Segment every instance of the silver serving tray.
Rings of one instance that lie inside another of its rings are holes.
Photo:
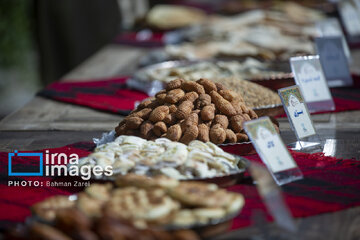
[[[234,155],[236,159],[240,160],[239,161],[238,165],[239,169],[230,171],[230,173],[228,174],[205,178],[200,178],[198,177],[186,179],[179,179],[179,181],[198,181],[210,183],[214,183],[220,187],[228,187],[236,184],[242,180],[247,169],[250,163],[248,160],[240,156]],[[112,176],[106,176],[96,177],[96,178],[92,175],[90,179],[93,182],[113,182],[119,176],[121,176],[121,174],[115,174]],[[230,146],[224,144],[223,147]],[[234,144],[231,146],[235,145],[237,146],[240,144]],[[152,177],[152,175],[147,175],[148,177]]]
[[[166,82],[161,81],[157,80],[149,80],[144,73],[150,70],[160,69],[164,69],[176,67],[188,66],[194,64],[204,62],[215,62],[219,60],[208,60],[201,61],[199,60],[181,60],[167,61],[160,63],[155,64],[142,68],[135,73],[127,82],[128,87],[139,90],[145,92],[150,96],[154,96],[157,92],[165,88]],[[285,73],[283,74],[276,74],[272,75],[268,78],[260,78],[248,79],[248,80],[276,91],[283,81],[284,86],[288,86],[291,81],[293,82],[293,78],[291,73]],[[281,115],[285,113],[283,109],[282,104],[274,104],[258,107],[252,109],[257,113],[259,117],[264,116],[274,116]],[[276,83],[276,89],[268,87],[275,83]]]

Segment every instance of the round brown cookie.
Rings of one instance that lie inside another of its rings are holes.
[[[179,203],[167,196],[164,190],[159,188],[149,189],[142,189],[134,187],[127,187],[125,188],[120,188],[113,191],[112,197],[109,202],[105,205],[104,210],[107,216],[110,216],[119,219],[131,220],[134,221],[139,220],[143,220],[147,222],[161,222],[164,218],[168,218],[173,212],[179,209]]]
[[[197,207],[226,207],[230,203],[232,199],[231,195],[228,194],[226,190],[222,189],[218,189],[216,185],[212,184],[208,184],[199,182],[194,182],[188,181],[190,182],[181,182],[177,187],[168,189],[169,195],[173,198],[177,200],[186,205]]]
[[[29,228],[29,233],[28,237],[29,239],[46,240],[70,240],[72,239],[57,229],[49,225],[36,222],[35,221]]]
[[[149,189],[150,188],[162,188],[166,189],[171,188],[178,186],[179,182],[177,180],[164,176],[149,177],[141,175],[133,174],[128,174],[126,175],[117,177],[115,181],[115,185],[121,187],[133,186],[141,188]]]
[[[85,191],[91,198],[102,201],[106,201],[109,200],[110,196],[110,193],[113,187],[114,186],[110,183],[104,184],[100,184],[94,183],[89,186],[85,188]]]
[[[44,220],[48,221],[52,221],[54,220],[56,216],[56,212],[59,210],[70,208],[74,206],[75,202],[70,200],[68,196],[54,196],[46,199],[33,205],[31,208],[34,214]]]

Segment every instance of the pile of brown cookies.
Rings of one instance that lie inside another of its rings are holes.
[[[117,239],[124,240],[200,240],[201,238],[194,230],[177,230],[169,231],[153,228],[139,229],[134,227],[128,222],[106,216],[96,219],[90,218],[80,211],[81,210],[69,208],[70,209],[65,209],[58,213],[53,224],[49,224],[41,222],[31,222],[27,225],[17,227],[9,230],[5,235],[5,239],[18,240],[34,239],[41,240],[115,240]]]
[[[241,194],[230,192],[220,188],[216,185],[193,181],[194,182],[187,181],[183,182],[163,176],[152,178],[140,175],[130,174],[117,178],[114,185],[110,183],[104,184],[93,184],[88,187],[81,193],[77,194],[76,199],[72,200],[65,196],[54,196],[36,204],[32,208],[33,213],[39,218],[45,221],[52,223],[66,219],[78,220],[84,222],[82,219],[96,223],[100,219],[113,219],[118,221],[125,222],[139,229],[146,229],[154,227],[165,229],[169,226],[172,229],[187,229],[196,226],[209,224],[209,223],[233,216],[239,212],[244,204],[244,199]],[[70,216],[63,216],[63,212],[70,209],[74,214]],[[71,219],[79,216],[75,219]]]
[[[179,141],[186,144],[196,139],[205,142],[211,141],[216,144],[228,143],[245,142],[249,140],[243,128],[243,123],[250,120],[258,117],[252,109],[246,106],[242,97],[233,91],[224,88],[221,84],[213,82],[207,79],[200,79],[196,82],[177,79],[168,83],[165,89],[157,93],[154,98],[150,98],[145,100],[128,116],[116,127],[116,135],[132,135],[151,140],[161,137],[165,137],[173,141]]]

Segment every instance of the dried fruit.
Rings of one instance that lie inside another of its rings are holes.
[[[204,87],[206,93],[209,93],[214,90],[215,91],[217,91],[217,88],[215,83],[207,79],[202,78],[197,81],[197,83],[198,83]]]
[[[179,106],[176,112],[175,113],[176,118],[180,119],[184,119],[188,117],[192,111],[192,110],[194,106],[192,102],[190,101],[183,101]]]
[[[199,94],[201,94],[205,93],[205,91],[203,86],[195,82],[190,81],[186,81],[182,83],[181,88],[186,91],[189,92],[194,91]]]
[[[174,80],[168,83],[166,87],[166,90],[169,91],[173,89],[180,88],[182,84],[185,81],[182,79],[177,79],[175,80]]]
[[[228,118],[224,115],[217,114],[214,119],[213,124],[216,125],[214,124],[219,124],[225,129],[227,129],[229,124]]]
[[[179,141],[181,137],[182,133],[182,132],[181,128],[179,124],[176,124],[168,128],[168,130],[165,136],[167,138],[173,141]]]
[[[198,140],[205,142],[206,142],[210,141],[209,136],[209,127],[205,124],[201,124],[199,125],[198,126]]]
[[[220,124],[217,124],[212,127],[211,127],[209,135],[210,137],[211,142],[215,143],[216,144],[222,144],[226,139],[226,133],[224,129],[222,128]]]
[[[198,136],[198,129],[197,125],[190,125],[192,126],[188,126],[185,131],[183,136],[180,140],[181,143],[187,144],[193,140],[196,140]]]
[[[228,101],[221,96],[221,95],[214,91],[213,90],[210,94],[213,103],[214,101],[216,108],[220,110],[220,112],[228,116],[231,116],[236,115],[236,112],[234,108],[229,101]]]
[[[174,104],[176,103],[185,96],[185,92],[183,90],[179,89],[174,89],[170,91],[166,94],[165,101],[168,103]]]
[[[153,131],[154,132],[156,136],[160,137],[163,134],[167,132],[167,127],[165,123],[160,121],[161,122],[156,122],[158,123],[154,124]]]
[[[169,113],[169,107],[167,106],[160,106],[156,108],[150,113],[149,120],[155,123],[155,122],[162,121]]]
[[[213,106],[209,105],[207,106],[206,106],[202,109],[200,113],[201,115],[201,119],[204,121],[209,121],[214,119],[215,113],[215,108]]]

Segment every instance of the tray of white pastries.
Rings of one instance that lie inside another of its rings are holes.
[[[89,166],[92,168],[99,166],[103,168],[108,166],[112,166],[113,175],[109,176],[104,175],[93,176],[95,180],[114,180],[119,176],[130,174],[142,175],[151,177],[163,175],[178,180],[197,180],[215,183],[225,186],[233,185],[242,178],[249,161],[241,157],[230,154],[224,151],[218,146],[210,142],[205,143],[197,140],[192,141],[187,145],[164,138],[159,138],[153,141],[134,136],[122,136],[117,137],[114,141],[97,146],[90,155],[79,160],[78,167]],[[68,169],[72,166],[68,164]]]

